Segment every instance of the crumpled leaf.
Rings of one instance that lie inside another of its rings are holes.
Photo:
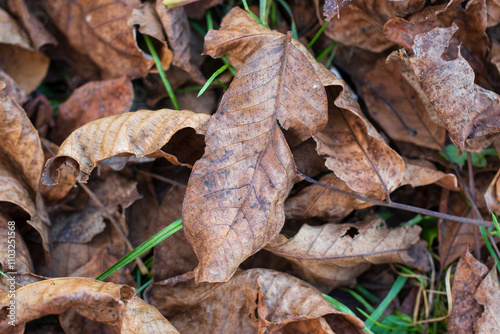
[[[38,20],[36,16],[31,13],[25,1],[26,0],[7,0],[7,5],[10,12],[22,22],[23,26],[26,30],[30,37],[31,41],[34,46],[36,50],[40,50],[40,48],[46,45],[56,45],[57,43],[56,39],[47,31],[42,23]]]
[[[350,285],[354,283],[355,278],[368,269],[372,264],[399,263],[426,268],[428,264],[427,257],[419,258],[417,254],[425,249],[419,242],[420,226],[393,228],[388,228],[380,217],[372,215],[365,217],[362,222],[343,224],[327,224],[320,226],[312,226],[304,224],[296,235],[289,239],[281,234],[267,245],[265,249],[279,256],[286,258],[296,265],[300,272],[301,277],[326,292],[341,285]]]
[[[190,127],[198,134],[204,134],[210,116],[203,114],[196,114],[187,110],[176,111],[168,109],[161,109],[154,111],[146,110],[124,113],[119,115],[106,117],[89,123],[73,132],[62,144],[56,156],[48,160],[43,175],[43,182],[48,185],[56,184],[60,170],[65,163],[77,171],[77,180],[86,181],[91,172],[100,161],[116,155],[133,155],[137,157],[146,156],[152,158],[163,157],[175,164],[189,165],[197,158],[191,155],[199,153],[201,142],[184,138],[186,142],[182,145],[193,145],[190,147],[178,146],[176,154],[181,155],[189,161],[179,159],[163,149],[177,132],[185,137],[191,134],[185,130]]]
[[[183,333],[319,333],[336,333],[340,334],[363,333],[364,322],[355,317],[338,311],[314,288],[301,280],[289,275],[268,269],[253,269],[239,272],[228,282],[220,284],[195,284],[192,273],[180,276],[154,284],[151,294],[151,302]]]
[[[130,111],[134,97],[132,83],[125,76],[115,79],[89,82],[75,90],[65,102],[59,105],[56,120],[56,124],[50,135],[51,139],[56,143],[60,143],[67,138],[70,133],[80,127],[94,120],[105,117],[119,114]]]
[[[488,268],[479,261],[475,259],[467,249],[460,259],[457,266],[452,285],[452,311],[448,319],[448,330],[450,333],[465,334],[474,332],[474,325],[481,315],[482,311],[482,307],[475,301],[474,294],[477,288],[488,272]]]
[[[19,327],[23,327],[29,321],[51,314],[58,314],[65,311],[71,307],[80,314],[93,320],[105,323],[116,331],[123,333],[179,333],[153,306],[149,305],[135,295],[135,289],[127,286],[111,283],[106,283],[86,278],[55,278],[32,284],[16,290],[16,314],[14,322],[15,326],[9,325],[6,309],[11,301],[7,294],[1,295],[0,300],[1,313],[0,320],[0,332],[5,333],[17,333]]]
[[[48,261],[49,257],[50,233],[45,211],[41,201],[37,201],[38,183],[44,160],[43,152],[38,134],[23,110],[7,95],[3,91],[5,84],[0,81],[0,196],[0,200],[12,203],[23,209],[31,218],[26,222],[38,231],[42,238],[42,242]]]
[[[34,50],[30,40],[25,31],[18,24],[7,12],[0,8],[0,31],[3,31],[0,35],[0,68],[19,84],[20,87],[28,93],[30,93],[38,87],[47,73],[50,60],[43,54]]]
[[[500,215],[500,170],[499,170],[491,182],[487,189],[487,190],[484,195],[487,206],[489,210],[497,215]]]
[[[453,142],[461,150],[465,149],[470,151],[479,152],[491,144],[495,137],[500,131],[499,104],[500,100],[498,95],[474,84],[474,74],[472,69],[459,52],[455,60],[447,61],[442,59],[441,56],[458,26],[454,25],[450,28],[435,28],[427,33],[416,35],[413,48],[415,56],[411,57],[405,57],[414,71],[425,93],[433,103]]]
[[[500,331],[500,285],[498,279],[498,272],[495,265],[486,277],[481,283],[477,289],[474,295],[478,303],[484,306],[484,311],[480,319],[475,324],[474,333],[481,334],[495,333]]]
[[[185,7],[179,7],[171,9],[167,9],[161,0],[156,0],[156,10],[168,38],[169,44],[173,52],[173,64],[187,72],[194,81],[201,84],[205,83],[205,79],[199,68],[193,64],[191,57],[190,36],[190,26],[185,11]]]
[[[487,8],[486,13],[487,11],[487,25],[488,27],[492,27],[500,23],[500,1],[496,0],[486,0],[486,4]]]
[[[188,240],[192,244],[200,262],[195,272],[197,282],[203,281],[214,282],[227,281],[245,259],[260,249],[278,233],[284,222],[283,203],[296,179],[293,157],[277,121],[285,129],[294,133],[303,141],[325,126],[327,116],[326,95],[319,79],[307,58],[292,42],[290,32],[263,46],[250,56],[238,73],[223,97],[218,110],[210,122],[206,135],[206,148],[204,156],[196,162],[190,177],[183,208],[183,222]],[[209,55],[216,56],[221,52],[216,48],[212,48]]]
[[[132,11],[132,16],[128,19],[127,23],[132,26],[137,26],[139,33],[154,37],[158,41],[160,41],[160,46],[159,48],[155,46],[163,69],[168,70],[172,62],[173,54],[171,50],[167,47],[166,38],[164,31],[153,3],[149,2],[145,2]],[[151,56],[148,49],[147,52],[142,51],[146,58],[151,58]],[[154,72],[159,72],[156,67]]]
[[[63,35],[67,37],[70,44],[79,54],[89,58],[101,70],[100,77],[104,79],[116,78],[124,75],[131,79],[142,77],[152,65],[153,61],[145,58],[136,46],[132,31],[126,23],[134,8],[140,5],[140,0],[117,1],[111,0],[79,0],[68,2],[51,0],[46,2],[47,13]]]
[[[420,0],[386,1],[382,0],[368,0],[356,1],[349,5],[350,1],[340,0],[325,1],[325,8],[332,9],[329,13],[338,16],[329,20],[330,14],[327,18],[328,24],[324,32],[328,37],[345,45],[354,46],[374,52],[381,52],[394,45],[394,43],[385,37],[383,31],[383,27],[385,23],[396,16],[403,17],[419,11],[424,5],[426,1]],[[328,6],[332,2],[339,3],[339,8],[335,4]],[[337,8],[341,9],[337,15]]]

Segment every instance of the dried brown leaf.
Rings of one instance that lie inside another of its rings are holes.
[[[484,311],[480,319],[475,323],[475,333],[480,334],[496,333],[500,331],[500,286],[498,278],[498,272],[495,265],[486,277],[481,283],[477,289],[474,295],[478,303],[484,306]]]
[[[340,11],[337,17],[333,17],[329,22],[324,32],[328,37],[345,45],[354,46],[374,52],[380,52],[394,45],[393,41],[390,41],[384,36],[383,29],[384,24],[389,20],[397,16],[403,17],[418,11],[423,7],[426,1],[420,0],[386,1],[376,0],[365,0],[361,1],[357,1],[350,5],[347,1],[342,1]],[[335,5],[332,7],[334,16],[337,9]],[[326,1],[325,7],[330,2]]]
[[[304,282],[290,275],[267,269],[254,269],[238,272],[229,282],[220,284],[195,284],[192,273],[154,284],[151,296],[152,303],[183,333],[296,333],[336,333],[343,334],[362,333],[363,322],[356,317],[337,311],[316,289]]]
[[[496,26],[499,22],[500,24],[500,1],[496,0],[486,0],[486,4],[487,8],[486,13],[487,11],[487,26],[489,27]]]
[[[179,333],[153,306],[149,305],[135,295],[135,289],[124,285],[100,282],[92,279],[84,278],[56,278],[32,284],[21,288],[16,291],[16,314],[14,322],[15,327],[10,325],[6,310],[10,301],[7,294],[0,296],[0,332],[5,333],[15,333],[18,328],[23,327],[29,321],[48,315],[61,313],[72,307],[80,314],[93,320],[105,323],[116,331],[123,333]]]
[[[459,52],[456,59],[448,61],[440,58],[457,28],[454,24],[451,28],[436,28],[428,32],[416,36],[413,48],[415,56],[407,58],[417,77],[425,93],[433,103],[452,140],[461,150],[465,149],[478,152],[490,145],[494,138],[500,131],[499,116],[499,109],[500,100],[498,95],[474,84],[474,71]]]
[[[15,100],[17,104],[21,105],[28,100],[28,95],[25,90],[20,87],[18,83],[5,72],[1,69],[0,70],[0,81],[4,83],[5,83],[6,87],[4,88],[3,92],[10,96],[14,100]]]
[[[417,226],[394,228],[388,228],[380,217],[374,215],[365,217],[363,221],[352,224],[329,224],[318,226],[303,225],[297,234],[291,240],[282,235],[280,235],[268,244],[265,249],[277,255],[292,261],[298,268],[302,277],[319,288],[326,292],[338,286],[352,284],[355,278],[369,268],[371,264],[400,263],[414,266],[427,267],[427,262],[421,262],[415,255],[421,245],[419,235],[421,228]]]
[[[327,118],[326,95],[319,79],[309,61],[299,49],[293,45],[290,32],[263,46],[249,57],[222,98],[218,111],[213,117],[207,130],[205,155],[195,164],[189,180],[183,211],[183,220],[187,237],[199,259],[200,263],[195,272],[198,281],[218,282],[227,281],[245,259],[260,249],[277,235],[284,222],[284,201],[296,179],[294,161],[278,122],[285,129],[294,133],[303,141],[324,127]],[[218,53],[216,47],[213,52]]]
[[[0,35],[0,65],[3,71],[16,81],[19,86],[29,94],[38,87],[47,73],[49,62],[49,58],[39,52],[36,52],[32,47],[30,39],[22,28],[7,12],[0,8],[0,31],[3,31]]]
[[[50,137],[55,143],[60,143],[69,136],[71,132],[84,125],[90,122],[104,117],[116,115],[130,111],[134,97],[132,83],[124,76],[116,79],[101,81],[95,81],[89,82],[75,90],[65,102],[59,105],[55,127],[51,132]]]
[[[448,324],[448,331],[451,333],[462,334],[473,333],[475,324],[481,315],[482,311],[482,307],[475,301],[474,294],[477,288],[488,272],[488,268],[479,261],[475,259],[467,249],[460,259],[457,266],[452,285],[452,297],[453,303],[452,308],[452,312],[449,317]]]
[[[491,182],[487,190],[484,195],[486,202],[488,208],[490,212],[492,212],[498,215],[500,215],[500,170],[499,170]]]
[[[26,0],[8,0],[7,5],[10,12],[22,22],[23,26],[26,30],[30,37],[31,41],[34,46],[36,50],[38,50],[45,45],[53,45],[57,44],[56,39],[47,31],[42,23],[37,19],[36,15],[32,14],[29,9],[25,1]]]
[[[201,84],[205,83],[205,79],[199,68],[192,62],[191,57],[190,36],[191,32],[189,22],[186,15],[184,7],[179,7],[171,9],[168,9],[163,5],[162,0],[156,0],[156,10],[166,33],[168,38],[169,44],[173,52],[173,64],[187,72],[194,81]]]
[[[152,65],[153,61],[145,58],[136,46],[132,31],[127,24],[127,20],[131,15],[133,9],[141,4],[139,0],[116,1],[112,0],[76,0],[70,2],[51,0],[46,2],[47,13],[63,35],[65,35],[70,45],[80,54],[88,58],[101,69],[100,78],[105,79],[116,78],[124,75],[131,79],[142,77]]]
[[[78,173],[77,179],[85,182],[93,169],[100,161],[116,155],[133,155],[137,157],[147,156],[152,158],[163,157],[173,163],[189,165],[193,159],[192,154],[201,147],[182,147],[184,158],[189,158],[189,161],[178,159],[162,149],[172,138],[178,132],[185,136],[191,133],[182,131],[188,128],[194,129],[197,134],[204,134],[210,116],[203,114],[196,114],[187,110],[176,111],[167,109],[155,110],[157,111],[143,110],[125,113],[96,120],[74,131],[64,142],[61,146],[56,157],[49,159],[46,164],[43,182],[48,185],[57,183],[59,172],[64,163],[74,168]]]

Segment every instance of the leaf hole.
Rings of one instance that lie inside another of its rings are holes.
[[[352,227],[348,229],[345,234],[340,237],[342,238],[346,236],[350,236],[349,237],[353,238],[357,235],[359,234],[359,230],[357,228],[353,227]]]
[[[180,163],[187,163],[192,165],[203,156],[205,145],[204,136],[196,133],[195,129],[189,128],[184,128],[174,134],[169,141],[161,150],[176,157]]]

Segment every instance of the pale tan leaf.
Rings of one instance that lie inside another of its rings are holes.
[[[478,303],[484,306],[484,311],[480,319],[476,322],[475,329],[475,333],[480,334],[487,334],[500,332],[500,285],[498,279],[498,272],[496,266],[493,266],[490,272],[478,287],[474,295]]]
[[[246,271],[239,271],[229,282],[220,284],[195,284],[193,275],[187,274],[154,284],[150,300],[182,333],[216,333],[220,334],[239,333],[312,333],[324,334],[331,333],[344,334],[363,333],[364,323],[356,317],[337,311],[315,288],[295,277],[279,272],[267,269],[254,269]]]
[[[460,190],[456,176],[450,173],[444,173],[440,171],[429,161],[421,159],[405,159],[405,174],[400,186],[408,184],[414,187],[422,186],[432,184],[436,184],[449,190],[458,191]]]
[[[179,333],[153,306],[147,304],[134,294],[135,289],[127,286],[111,283],[106,283],[86,278],[56,278],[32,284],[21,288],[16,291],[16,316],[14,321],[15,327],[9,324],[6,309],[10,302],[8,295],[0,295],[0,306],[1,310],[0,329],[3,333],[13,333],[17,328],[22,327],[29,321],[51,314],[58,314],[72,307],[80,314],[93,320],[105,323],[113,329],[122,333]]]
[[[418,226],[394,228],[388,228],[385,223],[380,217],[374,215],[365,217],[363,221],[353,224],[328,224],[320,226],[312,226],[305,224],[293,238],[289,239],[284,236],[280,235],[268,244],[265,249],[277,255],[292,261],[299,269],[302,277],[325,291],[329,291],[333,288],[341,285],[352,284],[355,278],[369,268],[371,264],[398,263],[415,266],[423,268],[428,266],[427,262],[415,256],[421,247],[419,234],[422,229]]]
[[[182,147],[184,156],[190,161],[179,161],[175,156],[161,149],[172,139],[175,134],[191,127],[198,134],[204,134],[210,116],[203,114],[196,114],[187,110],[176,111],[168,109],[155,110],[157,111],[142,110],[134,112],[130,112],[104,118],[91,122],[76,130],[64,141],[59,150],[56,157],[49,159],[46,164],[43,182],[48,185],[57,183],[59,171],[65,163],[78,171],[77,179],[85,181],[98,163],[103,160],[116,155],[133,155],[137,157],[145,156],[155,158],[162,157],[168,159],[171,163],[188,165],[194,159],[190,155],[200,150],[199,143],[191,140],[195,147]]]
[[[301,51],[296,48],[289,33],[268,43],[251,55],[240,70],[223,97],[218,110],[211,120],[206,135],[206,148],[204,156],[195,165],[189,181],[183,208],[183,221],[188,240],[192,244],[200,262],[195,272],[198,281],[220,282],[227,281],[245,259],[257,251],[278,234],[284,222],[283,203],[296,179],[294,160],[278,123],[304,140],[324,127],[327,118],[326,95],[319,79],[310,63]]]
[[[495,176],[488,187],[484,195],[487,206],[490,211],[496,213],[494,214],[500,215],[500,169],[496,174]]]

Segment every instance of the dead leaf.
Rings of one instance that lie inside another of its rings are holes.
[[[3,91],[5,84],[0,81],[0,141],[1,145],[0,152],[0,200],[12,203],[23,209],[31,218],[26,222],[38,231],[41,236],[47,260],[49,262],[50,236],[48,222],[45,218],[46,214],[37,199],[38,183],[43,165],[44,158],[39,137],[37,132],[22,109],[7,95]]]
[[[416,56],[407,58],[417,77],[425,93],[433,103],[452,140],[461,150],[466,149],[471,151],[478,152],[489,146],[494,138],[500,131],[500,124],[497,124],[500,100],[497,94],[482,88],[474,84],[474,73],[465,59],[459,53],[455,60],[447,61],[440,58],[453,33],[459,28],[455,25],[450,28],[436,28],[427,33],[416,35],[413,50]]]
[[[500,332],[500,288],[496,266],[494,266],[486,277],[481,283],[477,289],[474,295],[478,303],[484,306],[484,311],[480,319],[476,322],[474,330],[478,334],[486,334]]]
[[[101,282],[86,278],[55,278],[29,285],[16,290],[16,306],[15,327],[8,324],[9,319],[6,310],[10,301],[7,295],[0,296],[0,306],[2,310],[0,320],[0,330],[4,333],[16,333],[18,328],[23,327],[29,321],[51,314],[58,314],[72,307],[80,314],[93,320],[105,323],[116,331],[123,333],[179,333],[160,313],[157,309],[147,304],[134,294],[135,289],[124,285]]]
[[[7,5],[10,12],[22,22],[23,26],[26,30],[30,37],[32,43],[37,51],[42,47],[46,45],[56,45],[57,43],[56,39],[47,31],[42,23],[38,20],[36,16],[31,13],[25,1],[26,0],[8,0]]]
[[[167,71],[172,63],[173,55],[172,51],[167,47],[166,38],[162,25],[156,11],[153,3],[149,2],[145,2],[133,10],[131,16],[127,22],[130,26],[137,26],[140,33],[154,37],[158,42],[159,40],[160,47],[155,46],[155,50],[157,51],[163,70]],[[143,52],[146,58],[151,59],[152,57],[150,54],[149,49]],[[155,64],[155,73],[159,72]],[[139,44],[138,46],[140,50]]]
[[[168,38],[169,44],[173,52],[173,64],[187,72],[194,81],[200,84],[204,84],[205,79],[198,67],[194,65],[191,59],[190,36],[191,32],[189,23],[185,11],[184,7],[179,7],[172,9],[168,9],[163,5],[162,0],[156,0],[156,10],[166,33]]]
[[[154,260],[152,274],[154,281],[158,281],[182,274],[194,270],[198,263],[197,258],[186,238],[184,229],[176,233],[155,247],[154,254]],[[158,231],[166,226],[170,223],[180,218],[182,214],[182,205],[185,194],[185,188],[174,186],[168,191],[163,200],[155,221],[156,231]]]
[[[67,100],[59,106],[54,129],[51,132],[50,137],[54,142],[59,143],[63,142],[74,130],[92,121],[105,117],[121,114],[130,111],[134,97],[132,83],[124,76],[116,79],[100,81],[95,81],[89,82],[75,90]]]
[[[176,133],[181,132],[187,128],[192,128],[198,134],[204,134],[206,125],[211,116],[199,114],[184,110],[176,111],[167,109],[155,110],[157,111],[143,110],[125,113],[100,119],[87,124],[73,132],[64,142],[61,146],[56,157],[52,158],[47,161],[42,181],[47,185],[56,184],[60,171],[64,163],[75,169],[78,173],[77,179],[83,181],[87,180],[91,172],[99,162],[107,158],[118,155],[133,155],[137,157],[147,156],[153,158],[162,157],[176,164],[184,164],[175,157],[162,149]],[[201,148],[195,143],[196,147],[186,151],[185,147],[179,149],[184,151],[184,157],[190,157],[189,162],[193,160],[192,153]],[[184,132],[184,136],[190,133]]]
[[[491,182],[487,190],[484,195],[486,202],[489,211],[495,213],[496,215],[500,215],[500,170],[499,170]]]
[[[268,269],[253,269],[239,272],[228,282],[220,284],[195,284],[193,276],[188,274],[154,284],[150,300],[182,333],[289,333],[337,333],[341,334],[362,333],[363,322],[356,317],[337,311],[315,288],[292,276]]]
[[[134,8],[140,5],[140,0],[119,1],[109,0],[93,0],[89,1],[83,0],[77,0],[69,2],[51,0],[46,2],[47,13],[62,34],[66,36],[69,43],[78,53],[90,59],[101,71],[100,75],[101,79],[110,79],[126,75],[130,79],[135,79],[144,76],[154,61],[145,59],[136,46],[132,31],[126,23]]]
[[[500,1],[496,0],[486,0],[486,4],[487,8],[486,13],[487,11],[487,26],[490,27],[496,26],[500,21]]]
[[[205,11],[210,8],[217,5],[221,4],[225,0],[195,0],[195,2],[194,3],[190,3],[185,6],[186,12],[189,18],[193,19],[200,20],[205,17]]]
[[[423,249],[419,237],[421,228],[417,226],[394,228],[388,228],[383,220],[376,215],[372,215],[357,223],[341,224],[327,224],[320,226],[312,226],[304,224],[296,235],[289,239],[281,234],[268,244],[265,249],[294,263],[300,271],[301,277],[313,284],[325,292],[342,285],[350,285],[354,283],[356,277],[369,268],[372,264],[398,263],[425,268],[429,267],[427,261],[419,263],[419,259],[415,254]]]
[[[47,72],[50,60],[43,54],[34,50],[31,45],[31,41],[25,32],[7,12],[0,8],[0,30],[3,32],[0,36],[0,68],[19,84],[20,87],[28,93],[30,93],[37,88],[45,76]]]
[[[462,334],[473,333],[475,324],[481,315],[482,311],[482,307],[475,301],[474,294],[477,288],[488,272],[488,268],[479,261],[475,259],[467,249],[460,259],[458,263],[452,285],[452,298],[453,302],[452,311],[448,320],[448,331],[451,333]]]
[[[372,206],[369,203],[355,199],[349,196],[344,195],[325,188],[319,185],[310,185],[302,190],[294,196],[287,199],[285,203],[285,211],[287,219],[301,219],[313,217],[326,218],[330,218],[339,221],[351,213],[355,209],[360,209]],[[352,192],[345,182],[338,178],[334,173],[330,173],[321,177],[318,181],[326,185],[343,191]],[[365,194],[355,193],[365,197],[370,197],[370,194]]]
[[[28,100],[28,95],[25,90],[20,87],[15,81],[13,78],[12,78],[5,72],[0,68],[0,82],[4,82],[6,86],[3,91],[13,99],[17,104],[21,105]]]
[[[378,123],[393,140],[403,141],[433,149],[439,150],[444,144],[446,134],[446,130],[432,121],[426,110],[425,105],[420,99],[418,94],[406,80],[402,73],[402,62],[394,62],[386,64],[384,59],[379,59],[374,65],[371,71],[363,75],[363,79],[392,105],[401,116],[406,124],[417,132],[415,136],[410,135],[401,122],[398,122],[395,113],[386,102],[365,85],[362,86],[363,97],[371,117]]]
[[[384,24],[391,19],[397,16],[403,17],[419,11],[424,5],[426,1],[420,0],[386,1],[376,0],[369,0],[357,1],[350,5],[350,1],[341,0],[341,2],[333,0],[325,2],[325,7],[336,16],[339,9],[338,17],[334,17],[329,21],[330,14],[327,18],[328,24],[324,32],[328,37],[343,44],[357,47],[374,52],[381,52],[394,45],[394,44],[385,37],[383,31]],[[332,6],[332,2],[338,3]]]
[[[441,172],[429,161],[421,159],[405,159],[405,174],[401,186],[408,184],[414,187],[422,186],[432,184],[436,184],[446,189],[455,191],[459,191],[460,189],[457,182],[457,178],[454,174]]]
[[[237,75],[224,95],[217,113],[213,116],[206,133],[206,148],[204,156],[196,162],[189,180],[183,211],[183,221],[187,237],[201,262],[195,271],[198,281],[220,282],[228,280],[241,262],[260,249],[278,233],[284,222],[283,203],[296,179],[293,158],[277,121],[285,129],[294,133],[303,141],[325,126],[326,120],[326,95],[320,81],[313,68],[303,53],[291,43],[291,33],[263,46],[250,56]]]

